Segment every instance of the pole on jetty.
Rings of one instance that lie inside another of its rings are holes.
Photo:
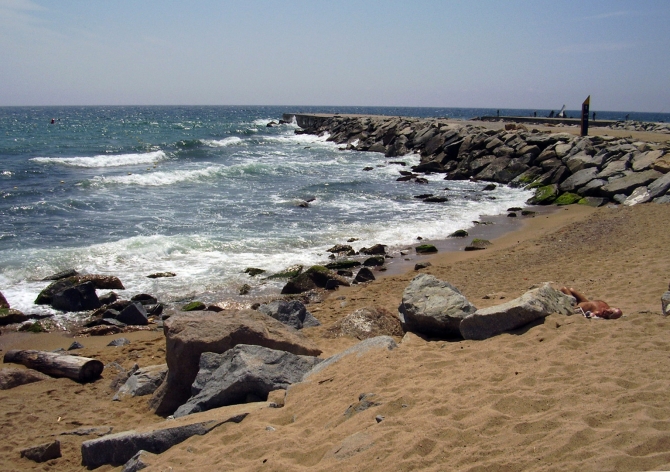
[[[582,104],[581,123],[581,136],[587,136],[588,134],[589,107],[590,105],[590,94]]]

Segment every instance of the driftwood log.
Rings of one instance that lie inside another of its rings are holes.
[[[81,382],[85,382],[94,380],[100,377],[104,367],[103,363],[94,359],[51,352],[32,350],[8,350],[4,356],[4,362],[17,363],[46,374],[56,377],[66,377]]]

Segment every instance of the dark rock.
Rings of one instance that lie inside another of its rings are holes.
[[[155,279],[156,278],[165,278],[176,277],[176,274],[172,272],[161,272],[157,273],[154,273],[147,276],[149,278]]]
[[[138,472],[153,465],[156,459],[156,455],[143,450],[140,450],[130,459],[125,463],[121,472]]]
[[[424,202],[429,203],[443,203],[449,201],[448,198],[444,197],[435,196],[431,196],[424,199],[423,200]]]
[[[54,281],[79,275],[79,274],[76,270],[72,269],[68,269],[44,278],[42,281]]]
[[[5,368],[0,370],[0,390],[8,390],[19,386],[52,378],[47,375],[36,370],[30,369],[17,369]]]
[[[433,265],[429,262],[418,262],[420,263],[416,263],[414,267],[414,270],[420,270],[431,266]]]
[[[363,265],[367,267],[376,266],[380,266],[384,265],[385,261],[385,260],[384,256],[374,256],[367,258],[363,263]]]
[[[118,294],[114,292],[110,292],[106,294],[99,297],[99,300],[102,305],[109,305],[117,301],[119,298]]]
[[[506,216],[509,217],[517,217],[517,214],[513,212],[511,213],[510,213]]]
[[[140,294],[133,296],[131,299],[132,302],[138,302],[143,305],[153,305],[158,303],[158,302],[157,298],[151,295],[147,294]]]
[[[122,311],[120,313],[116,318],[119,321],[128,325],[147,325],[148,323],[147,313],[143,305],[136,302],[131,304]]]
[[[449,337],[460,336],[459,327],[462,319],[476,311],[475,307],[463,296],[459,290],[448,282],[440,280],[430,275],[422,274],[414,278],[403,292],[402,302],[398,308],[401,322],[405,331],[409,331],[421,333],[434,337]]]
[[[343,269],[347,269],[360,266],[361,262],[353,260],[342,260],[333,262],[326,265],[327,268],[333,270]]]
[[[423,245],[416,246],[415,250],[417,254],[425,254],[434,253],[438,252],[437,248],[433,245],[429,244],[421,244]]]
[[[464,318],[460,323],[460,332],[464,339],[486,339],[500,333],[518,328],[538,319],[545,317],[553,313],[558,313],[566,315],[572,314],[572,298],[546,284],[541,287],[531,290],[520,297],[504,304],[478,310]]]
[[[294,354],[317,356],[322,352],[301,333],[262,313],[252,310],[228,311],[225,315],[207,312],[194,314],[190,313],[182,313],[172,316],[164,322],[164,330],[166,338],[166,359],[169,371],[165,381],[153,396],[151,405],[157,414],[170,414],[190,397],[190,388],[197,374],[200,355],[204,352],[222,353],[238,344],[249,344],[265,346],[271,349],[285,350]]]
[[[339,285],[348,286],[350,283],[327,268],[323,266],[312,266],[306,271],[293,279],[289,280],[282,290],[281,294],[296,294],[301,293],[318,288],[325,288],[325,287],[329,280],[335,280]]]
[[[28,316],[21,312],[21,311],[9,308],[0,308],[0,326],[5,326],[9,324],[22,323],[30,319]]]
[[[246,295],[250,292],[251,288],[251,286],[247,284],[243,284],[239,289],[238,293],[240,294],[238,295]]]
[[[78,342],[76,341],[74,341],[67,349],[67,351],[84,348],[84,346]]]
[[[9,309],[10,307],[10,306],[3,294],[0,291],[0,309]]]
[[[199,370],[191,389],[192,397],[175,411],[174,416],[179,417],[223,406],[241,403],[243,404],[250,394],[264,401],[272,390],[285,389],[292,384],[302,381],[303,376],[322,360],[317,357],[297,355],[285,351],[272,349],[256,345],[239,344],[222,354],[206,352],[200,356]]]
[[[531,205],[547,205],[552,203],[557,198],[558,194],[558,184],[552,184],[541,187],[538,187],[535,192],[535,195],[529,199],[527,203]]]
[[[35,304],[51,304],[54,295],[65,290],[90,281],[96,289],[118,289],[123,290],[124,286],[117,277],[90,274],[92,275],[79,275],[58,280],[48,286],[40,293],[35,301]]]
[[[453,233],[450,234],[449,237],[457,237],[461,238],[466,237],[470,234],[465,230],[458,230]]]
[[[163,313],[164,305],[159,303],[158,304],[150,305],[144,305],[148,317],[152,317],[150,316],[156,317],[160,316]]]
[[[130,344],[130,341],[126,338],[117,338],[108,343],[107,346],[116,347],[124,346]]]
[[[249,267],[244,270],[244,273],[248,274],[249,276],[254,277],[261,274],[265,273],[265,270],[262,269]]]
[[[54,294],[51,299],[51,305],[58,310],[68,312],[75,312],[95,309],[100,307],[101,305],[96,293],[94,284],[91,282],[87,282],[70,287]]]
[[[496,189],[497,188],[496,184],[488,184],[481,190],[484,191],[492,191]]]
[[[53,441],[24,449],[23,448],[20,452],[21,457],[24,457],[35,462],[41,463],[44,462],[61,457],[60,443],[57,439]]]
[[[304,304],[297,300],[289,301],[277,300],[257,307],[259,311],[287,325],[299,330],[305,327],[310,327],[319,326],[321,323],[308,312]]]
[[[343,253],[350,256],[355,254],[355,252],[351,245],[347,245],[337,244],[326,251],[335,254],[341,254]]]
[[[360,252],[361,254],[370,255],[382,255],[386,254],[387,246],[385,245],[380,244],[376,244],[368,248],[361,248]]]
[[[370,282],[375,280],[375,276],[374,275],[370,269],[364,267],[359,270],[354,280],[359,283],[363,283]]]

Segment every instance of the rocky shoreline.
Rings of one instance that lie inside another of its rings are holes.
[[[420,174],[443,173],[446,180],[472,179],[492,182],[535,190],[535,196],[527,203],[543,205],[554,203],[558,205],[577,203],[598,206],[613,202],[631,205],[652,201],[670,203],[670,196],[666,195],[670,186],[670,147],[667,142],[655,143],[603,135],[580,137],[566,132],[554,133],[511,123],[506,123],[503,129],[495,130],[473,122],[455,122],[447,120],[394,117],[321,115],[296,115],[286,114],[284,120],[295,120],[300,128],[297,133],[328,135],[328,140],[344,145],[344,149],[383,153],[388,158],[396,158],[412,153],[421,154],[420,163],[409,172],[401,170],[399,180],[422,182]],[[644,130],[659,128],[646,126]]]

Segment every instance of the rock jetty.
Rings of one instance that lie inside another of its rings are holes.
[[[529,200],[528,204],[567,204],[578,203],[599,206],[612,201],[629,205],[650,201],[663,202],[670,201],[670,196],[666,194],[670,186],[670,145],[666,142],[660,144],[602,135],[581,137],[565,132],[545,132],[512,123],[506,124],[504,129],[496,130],[471,122],[459,122],[437,119],[351,115],[284,115],[285,120],[295,119],[300,128],[295,133],[328,135],[328,140],[346,146],[342,149],[384,153],[385,157],[395,159],[388,164],[394,164],[398,157],[410,154],[420,154],[420,162],[409,171],[402,167],[398,180],[422,182],[420,174],[443,173],[446,180],[472,179],[493,182],[535,190],[535,196]]]

